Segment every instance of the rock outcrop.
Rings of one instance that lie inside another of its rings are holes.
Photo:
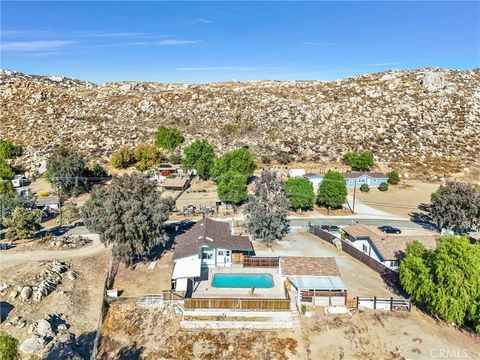
[[[480,69],[469,71],[454,71],[438,69],[420,69],[409,71],[395,70],[326,82],[316,81],[254,81],[217,83],[198,85],[133,82],[108,83],[100,85],[61,77],[41,77],[6,71],[0,72],[1,137],[9,138],[23,145],[26,151],[19,162],[31,169],[44,164],[45,157],[55,145],[63,142],[99,161],[108,161],[112,153],[121,146],[153,141],[155,129],[160,124],[178,128],[186,135],[186,144],[196,138],[206,138],[213,143],[219,153],[240,146],[249,146],[257,155],[287,153],[295,160],[336,162],[346,150],[372,150],[379,160],[396,162],[426,164],[448,159],[462,167],[478,162],[480,148]]]

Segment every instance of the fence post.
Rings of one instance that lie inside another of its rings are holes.
[[[376,296],[374,296],[374,310],[376,310]]]
[[[390,300],[390,311],[394,310],[393,309],[393,297],[391,297]]]
[[[357,295],[356,300],[356,307],[358,311],[359,305],[359,298]]]
[[[411,303],[411,298],[409,298],[408,300],[409,302],[409,304],[408,309],[410,313],[411,311],[411,307],[412,301]]]

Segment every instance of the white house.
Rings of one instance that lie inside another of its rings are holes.
[[[386,234],[375,227],[358,224],[354,224],[343,229],[345,240],[349,241],[353,246],[375,260],[394,271],[398,271],[399,261],[403,258],[407,245],[414,240],[421,242],[428,250],[436,246],[435,235],[408,235]]]
[[[208,218],[204,218],[196,223],[192,228],[185,233],[177,237],[175,241],[175,251],[173,257],[174,265],[172,277],[172,285],[176,291],[187,291],[188,283],[188,279],[193,284],[200,276],[202,268],[221,267],[230,267],[237,258],[241,259],[243,255],[254,255],[254,249],[248,237],[244,236],[238,236],[232,234],[228,223],[216,221]]]
[[[15,175],[15,176],[11,181],[13,185],[15,188],[25,186],[27,183],[27,179],[22,175]]]
[[[288,172],[288,176],[292,178],[298,177],[302,177],[304,176],[306,172],[305,169],[289,169]]]

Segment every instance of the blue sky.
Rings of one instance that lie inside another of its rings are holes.
[[[394,68],[409,69],[424,67],[441,67],[453,69],[471,69],[480,66],[480,2],[474,2],[200,2],[15,2],[1,1],[1,67],[26,73],[47,75],[58,74],[96,82],[130,80],[200,83],[218,81],[256,79],[313,79],[328,80]]]

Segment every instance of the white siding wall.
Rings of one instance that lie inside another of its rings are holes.
[[[351,242],[352,245],[361,251],[368,255],[374,259],[379,262],[382,262],[375,250],[375,249],[372,245],[369,240],[360,240],[362,239]]]

